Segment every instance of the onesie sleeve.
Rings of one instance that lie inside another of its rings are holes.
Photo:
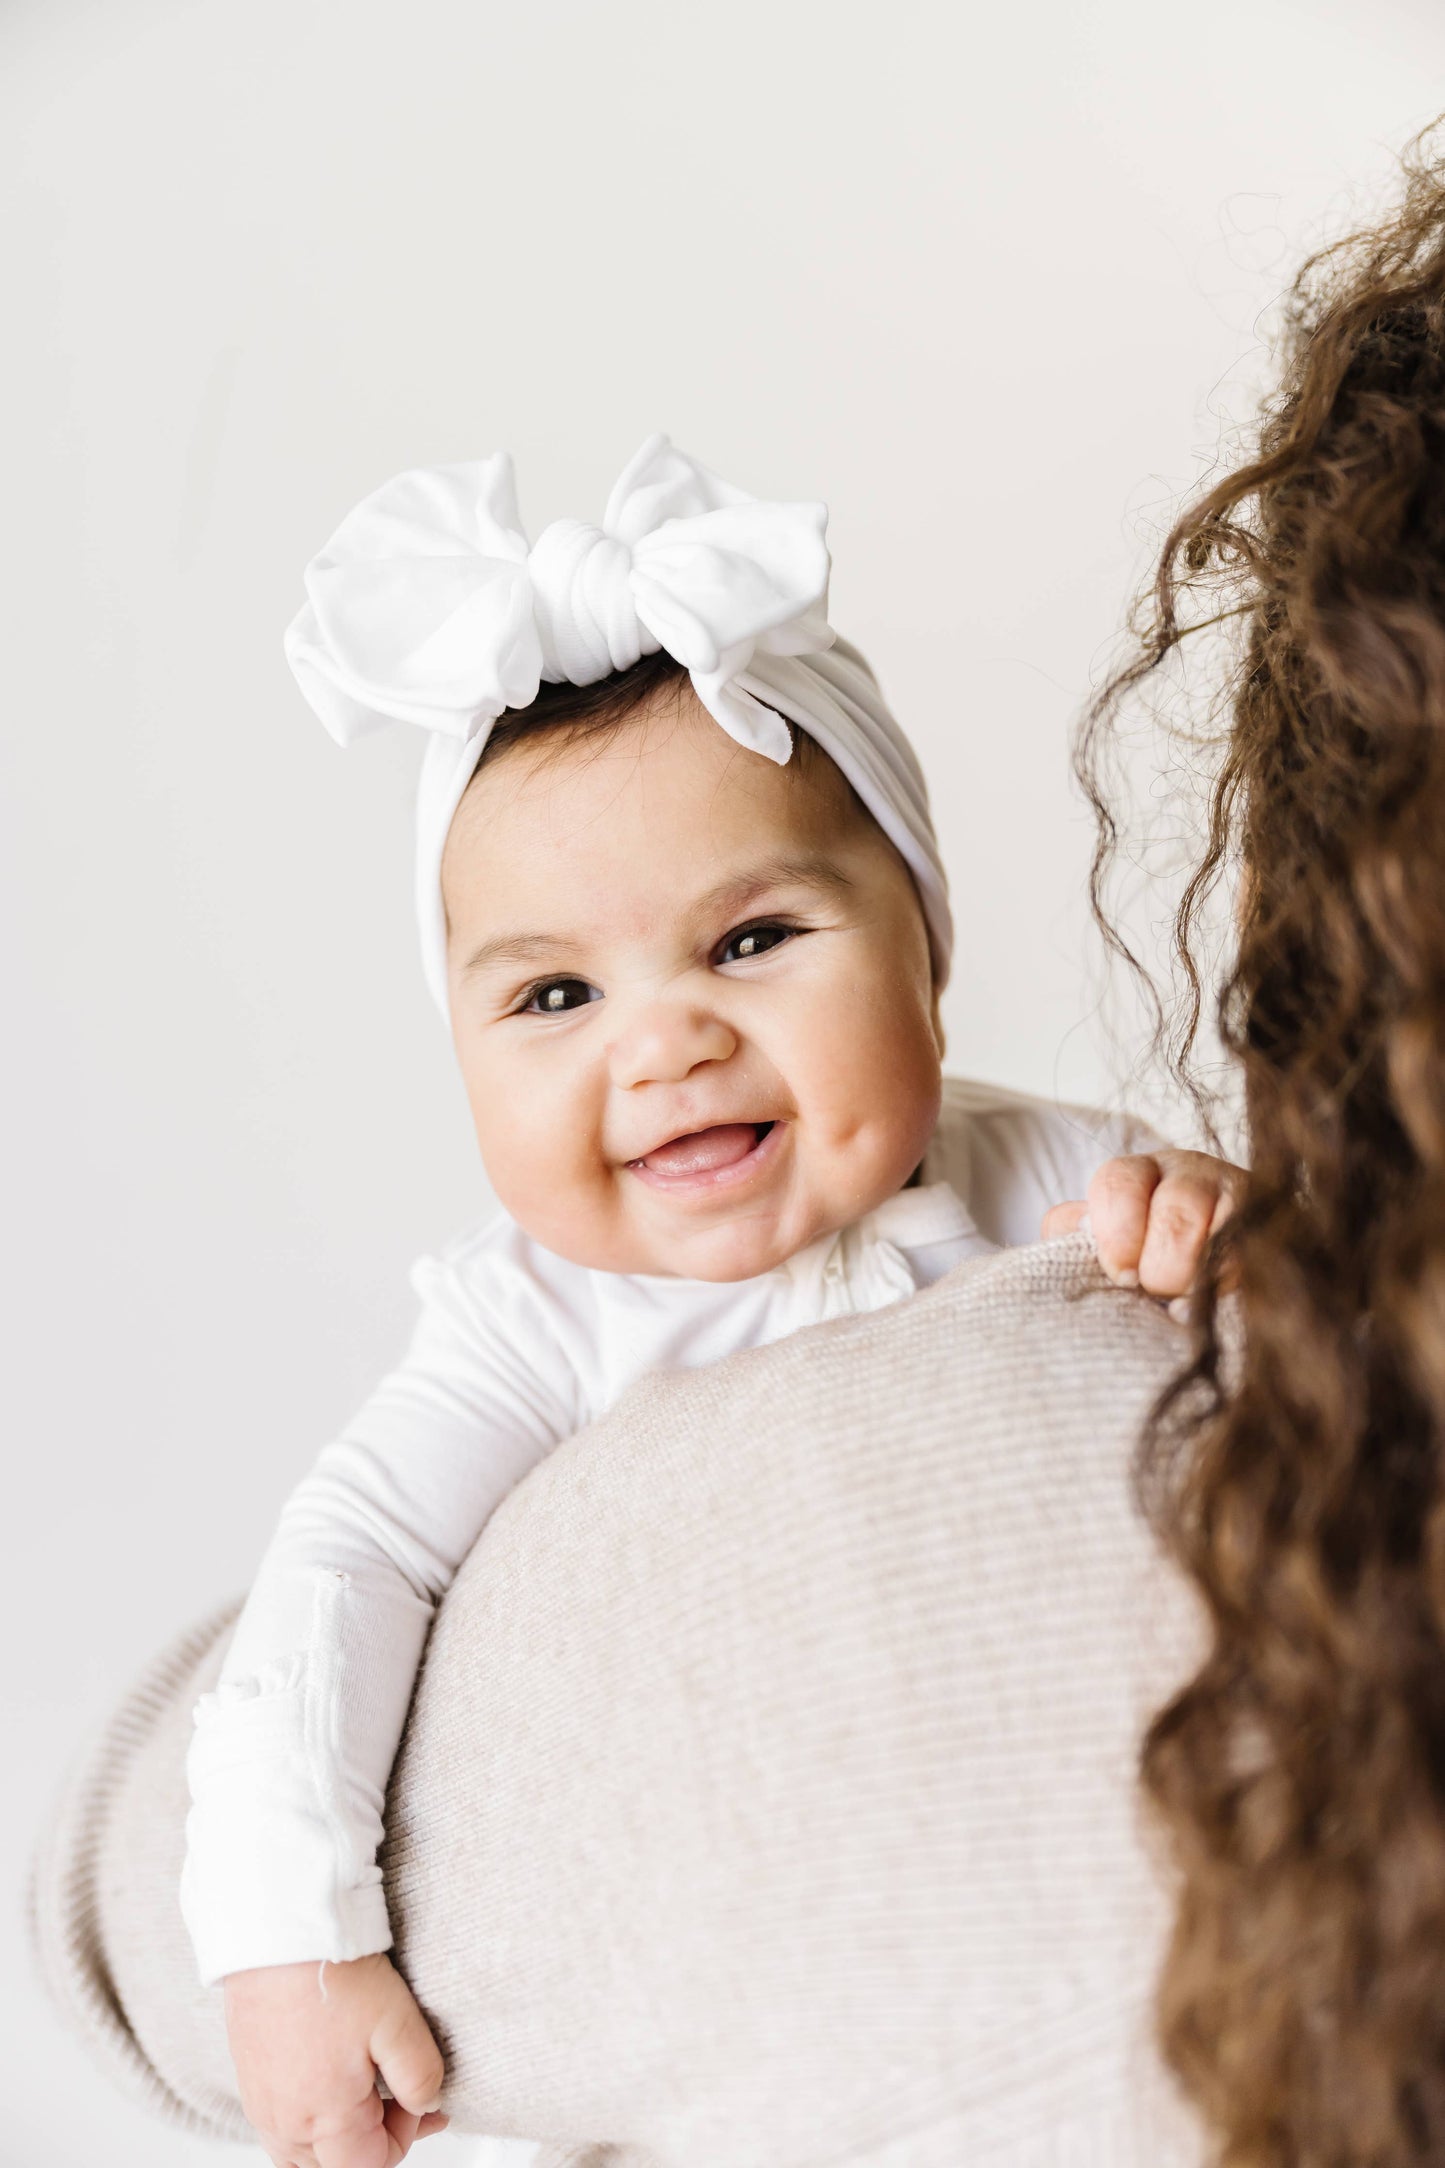
[[[1165,1142],[1147,1122],[1129,1113],[1087,1108],[963,1079],[945,1079],[943,1113],[928,1165],[929,1179],[948,1179],[963,1198],[985,1238],[1010,1248],[1039,1241],[1043,1216],[1051,1206],[1084,1197],[1093,1172],[1109,1157],[1155,1151]]]
[[[180,1904],[205,1985],[234,1970],[305,1960],[348,1959],[388,1948],[392,1939],[377,1861],[386,1787],[434,1608],[500,1499],[582,1419],[577,1383],[553,1315],[505,1249],[482,1245],[418,1259],[409,1279],[422,1304],[405,1354],[289,1496],[258,1569],[215,1688],[198,1700],[186,1768],[191,1797]]]

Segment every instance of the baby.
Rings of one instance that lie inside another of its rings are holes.
[[[1101,1259],[1119,1282],[1177,1295],[1231,1197],[1235,1169],[1164,1149],[1138,1128],[942,1076],[939,1007],[953,931],[921,773],[864,660],[826,627],[825,508],[752,501],[654,437],[616,484],[601,529],[559,521],[528,551],[504,459],[404,475],[362,503],[311,565],[286,650],[307,697],[340,742],[394,718],[428,731],[418,802],[418,906],[427,979],[451,1032],[499,1217],[412,1268],[422,1307],[408,1352],[293,1494],[259,1569],[217,1685],[196,1708],[182,1905],[204,1983],[221,1980],[243,2103],[275,2162],[307,2168],[387,2168],[437,2128],[443,2061],[410,1991],[385,1954],[392,1940],[377,1859],[386,1786],[433,1610],[492,1511],[529,1468],[650,1369],[704,1364],[828,1318],[891,1304],[991,1248],[1077,1223],[1087,1199]]]

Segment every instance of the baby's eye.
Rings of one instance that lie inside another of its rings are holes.
[[[795,929],[778,924],[768,923],[743,928],[733,932],[726,938],[719,952],[719,961],[726,962],[746,960],[763,954],[789,939]]]
[[[569,978],[551,980],[534,987],[523,1006],[524,1012],[554,1015],[566,1013],[600,997],[597,990],[581,978]]]

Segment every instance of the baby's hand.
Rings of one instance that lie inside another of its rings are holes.
[[[1113,1282],[1162,1298],[1182,1296],[1192,1286],[1205,1245],[1234,1208],[1246,1178],[1244,1170],[1218,1158],[1192,1151],[1162,1150],[1155,1154],[1113,1158],[1100,1167],[1090,1182],[1087,1201],[1074,1201],[1053,1207],[1043,1220],[1042,1233],[1045,1240],[1076,1230],[1087,1214],[1099,1261]]]
[[[276,2168],[391,2168],[404,2159],[413,2141],[447,2127],[448,2118],[432,2111],[444,2078],[444,2061],[410,1989],[384,1953],[325,1965],[325,2000],[314,1961],[239,1971],[226,1976],[223,1985],[229,2045],[238,2076],[242,2106]],[[393,2097],[384,2103],[376,2087],[379,2074]]]

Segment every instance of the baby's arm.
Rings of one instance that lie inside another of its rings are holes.
[[[401,2157],[441,2078],[441,2063],[407,1987],[382,1954],[392,1941],[377,1860],[386,1785],[434,1606],[501,1497],[581,1418],[568,1365],[535,1293],[505,1256],[486,1251],[460,1264],[424,1258],[411,1275],[423,1306],[405,1356],[291,1495],[258,1570],[214,1693],[201,1697],[187,1767],[192,1792],[181,1900],[203,1982],[225,1979],[228,2025],[245,2107],[279,2160],[331,2168],[384,2168]],[[374,2069],[406,2108],[382,2109]],[[392,2065],[372,2050],[392,2045]]]
[[[1116,1283],[1162,1298],[1183,1296],[1192,1287],[1206,1244],[1234,1210],[1246,1178],[1244,1170],[1224,1160],[1196,1152],[1163,1148],[1117,1157],[1105,1161],[1090,1178],[1086,1198],[1055,1205],[1044,1218],[1042,1232],[1046,1240],[1074,1230],[1087,1218],[1101,1265]]]

